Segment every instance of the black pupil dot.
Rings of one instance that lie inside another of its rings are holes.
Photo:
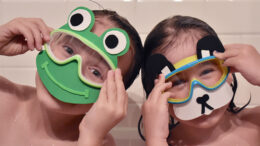
[[[101,74],[99,72],[95,70],[93,73],[95,76],[99,76]]]
[[[118,44],[118,38],[114,35],[110,35],[106,38],[105,42],[106,46],[110,49],[111,49],[115,48]]]
[[[72,26],[76,26],[80,25],[83,21],[83,16],[81,14],[77,13],[78,14],[75,14],[71,17],[70,22]]]

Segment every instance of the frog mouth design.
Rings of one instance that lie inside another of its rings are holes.
[[[84,96],[84,98],[88,98],[89,94],[89,89],[87,89],[83,92],[74,90],[67,87],[63,85],[53,77],[53,76],[49,70],[48,67],[49,62],[47,61],[45,61],[45,62],[41,64],[41,68],[43,69],[50,80],[59,87],[64,90],[70,93],[81,96]]]

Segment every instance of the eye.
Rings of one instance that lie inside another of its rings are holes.
[[[172,86],[174,87],[183,85],[186,81],[181,79],[179,80],[172,81]]]
[[[208,69],[204,69],[200,74],[200,76],[206,75],[214,71],[214,69],[210,69],[212,68]]]
[[[73,55],[74,53],[73,49],[67,46],[64,46],[65,51],[70,55]]]
[[[104,35],[103,44],[107,52],[111,54],[118,54],[127,48],[127,46],[128,40],[126,36],[123,32],[115,30],[113,30],[108,32]]]
[[[97,78],[102,78],[102,76],[100,72],[98,72],[100,71],[94,68],[90,68],[90,70],[94,76],[99,77]]]
[[[80,31],[84,30],[89,27],[92,18],[90,13],[89,12],[89,11],[82,9],[78,9],[71,13],[71,14],[69,18],[68,23],[71,29],[73,30]]]

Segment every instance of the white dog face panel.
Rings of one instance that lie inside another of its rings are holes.
[[[179,119],[184,120],[190,120],[194,119],[203,115],[208,115],[214,110],[222,107],[229,103],[233,97],[233,93],[232,88],[226,81],[228,75],[229,69],[221,65],[222,61],[213,56],[213,51],[224,52],[224,48],[222,44],[219,39],[213,36],[206,36],[198,41],[197,46],[197,53],[196,55],[185,58],[174,64],[170,63],[162,54],[155,54],[150,57],[147,62],[145,68],[148,73],[150,74],[146,74],[148,79],[152,85],[154,80],[161,72],[165,75],[166,81],[170,81],[173,83],[173,87],[169,91],[174,93],[177,96],[169,98],[168,102],[173,104],[173,110],[175,114]],[[213,84],[209,84],[205,81],[201,80],[197,78],[193,78],[183,77],[185,73],[203,64],[209,64],[209,63],[213,64],[219,69],[220,75],[217,79]],[[187,83],[185,90],[180,88],[184,86],[183,82]],[[177,94],[181,91],[186,93],[184,94]],[[149,90],[150,91],[152,90],[151,86]]]

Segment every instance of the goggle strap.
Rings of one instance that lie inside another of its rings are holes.
[[[234,73],[232,73],[233,79],[233,84],[231,84],[233,92],[234,93],[231,101],[229,105],[228,111],[229,111],[236,114],[243,110],[244,108],[248,106],[251,101],[251,92],[250,95],[249,101],[242,107],[237,109],[235,108],[237,107],[234,103],[234,99],[237,89],[237,79]]]

